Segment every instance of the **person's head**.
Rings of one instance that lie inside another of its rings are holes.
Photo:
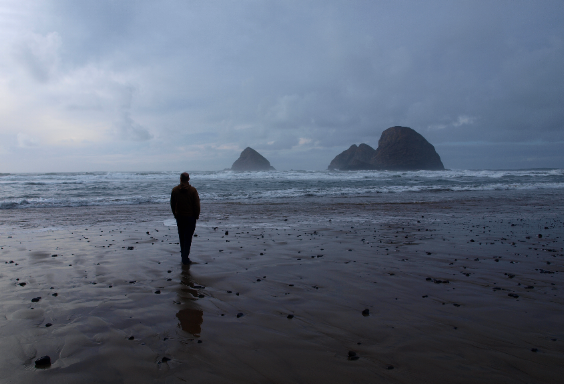
[[[180,182],[183,183],[188,182],[190,178],[188,173],[187,172],[183,172],[180,176]]]

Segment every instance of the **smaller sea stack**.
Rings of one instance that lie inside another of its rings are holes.
[[[239,158],[232,164],[231,170],[236,171],[266,171],[275,170],[275,168],[271,166],[269,161],[255,150],[249,147],[248,147],[244,150],[243,150]]]

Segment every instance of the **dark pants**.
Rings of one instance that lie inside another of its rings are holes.
[[[189,257],[192,240],[196,225],[196,219],[193,217],[179,217],[175,220],[177,221],[177,225],[180,243],[182,262],[185,263],[189,263]]]

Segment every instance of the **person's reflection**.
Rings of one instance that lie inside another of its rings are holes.
[[[178,318],[179,322],[178,326],[184,331],[189,333],[196,337],[199,337],[201,332],[201,325],[203,322],[203,312],[195,302],[200,295],[197,289],[201,287],[193,283],[190,273],[189,268],[183,268],[181,276],[181,283],[177,292],[180,304],[182,305],[183,309],[179,310],[176,316]]]

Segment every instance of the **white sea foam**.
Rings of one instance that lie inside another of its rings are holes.
[[[207,172],[192,172],[192,184],[197,187],[202,201],[231,201],[268,200],[288,198],[339,197],[426,193],[431,195],[446,192],[454,193],[461,192],[537,190],[561,191],[564,187],[564,169],[532,169],[528,170],[460,170],[404,172],[374,171],[341,172],[319,171],[240,172],[225,171]],[[102,172],[98,173],[0,174],[0,209],[111,205],[158,204],[168,202],[171,188],[178,183],[178,172]]]

